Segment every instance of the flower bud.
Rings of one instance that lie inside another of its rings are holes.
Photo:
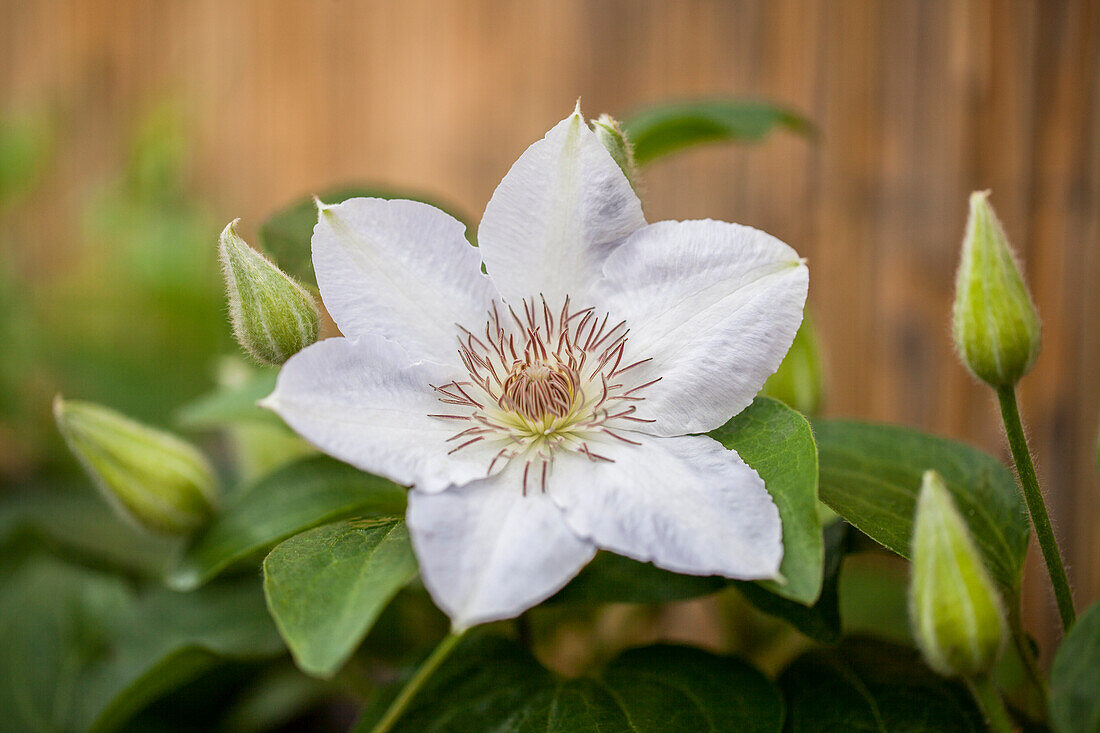
[[[989,672],[995,663],[1006,637],[1006,623],[1001,601],[965,524],[940,476],[932,471],[926,471],[917,503],[911,544],[910,621],[916,642],[929,666],[942,675],[971,677]]]
[[[989,191],[973,193],[970,198],[970,209],[960,265],[957,276],[953,321],[954,341],[961,358],[974,375],[994,388],[1012,386],[1032,368],[1040,347],[1040,327],[1039,318],[1001,224],[988,202]]]
[[[315,300],[302,286],[280,270],[271,260],[249,246],[235,232],[236,219],[226,227],[219,239],[219,251],[226,283],[230,314],[235,336],[241,347],[259,362],[276,365],[282,364],[293,354],[317,340],[320,326],[320,314]]]
[[[204,455],[191,445],[171,434],[145,426],[105,407],[90,403],[63,400],[59,395],[54,401],[54,413],[60,431],[70,448],[86,469],[107,501],[124,517],[151,531],[173,534],[187,533],[200,527],[214,515],[218,494],[216,475]]]
[[[636,169],[633,151],[633,145],[622,130],[619,122],[607,114],[603,114],[599,119],[591,121],[592,128],[598,139],[621,169],[632,187],[636,189]]]

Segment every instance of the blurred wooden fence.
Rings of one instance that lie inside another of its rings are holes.
[[[153,98],[171,95],[181,101],[193,140],[195,181],[222,221],[242,215],[247,234],[267,212],[296,195],[353,178],[380,181],[435,193],[476,215],[514,158],[582,98],[586,112],[624,115],[643,103],[677,97],[720,94],[770,98],[807,113],[821,129],[813,142],[782,134],[753,149],[718,148],[695,151],[645,172],[649,219],[713,217],[754,224],[790,242],[811,262],[811,297],[828,355],[828,413],[905,423],[966,440],[1004,456],[991,395],[974,384],[953,356],[947,323],[968,192],[991,187],[993,200],[1021,253],[1044,321],[1044,347],[1038,366],[1023,385],[1024,408],[1080,605],[1100,596],[1100,544],[1096,441],[1100,410],[1100,7],[1097,3],[981,0],[771,1],[430,0],[297,2],[202,0],[6,0],[0,3],[0,93],[5,107],[45,101],[67,110],[60,163],[72,186],[51,202],[55,213],[81,193],[77,183],[116,164],[133,115]],[[1027,614],[1048,629],[1054,616],[1040,564],[1031,564]]]

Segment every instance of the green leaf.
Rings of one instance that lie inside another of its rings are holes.
[[[285,665],[271,665],[236,698],[222,721],[221,729],[227,733],[267,733],[274,730],[290,730],[289,724],[308,710],[321,704],[335,692],[327,682],[305,675],[287,660]]]
[[[242,482],[251,483],[268,473],[308,456],[317,454],[316,449],[296,434],[273,412],[256,404],[274,390],[278,370],[258,367],[230,357],[221,359],[217,388],[183,406],[176,414],[177,424],[192,430],[220,430],[228,440],[233,461],[233,474]]]
[[[299,532],[343,517],[369,513],[399,514],[404,512],[405,494],[403,489],[384,479],[370,475],[327,457],[319,456],[302,460],[265,477],[233,497],[211,524],[199,534],[169,576],[169,583],[177,589],[191,589],[197,587],[237,561],[250,557]]]
[[[825,578],[821,594],[811,607],[772,593],[757,583],[738,582],[737,586],[744,597],[759,610],[782,619],[813,640],[828,644],[837,642],[841,635],[841,619],[838,588],[841,564],[844,557],[848,525],[842,521],[837,521],[825,528]]]
[[[868,636],[912,646],[913,640],[909,620],[908,595],[909,563],[896,555],[875,551],[850,551],[844,559],[838,586],[842,632],[846,636]],[[849,544],[854,545],[859,536],[852,534]]]
[[[784,524],[785,555],[781,570],[787,580],[786,584],[768,582],[759,584],[773,593],[804,603],[814,603],[821,589],[824,550],[816,505],[816,451],[809,425],[802,416],[771,398],[758,398],[751,406],[711,435],[730,448],[736,449],[745,461],[759,472],[777,504]],[[604,602],[659,603],[686,599],[715,592],[730,583],[724,578],[681,575],[609,553],[601,553],[553,600],[567,602]]]
[[[812,651],[797,659],[780,675],[779,682],[787,701],[786,733],[808,733],[816,731],[875,731],[883,733],[910,732],[948,733],[955,731],[986,731],[984,721],[965,688],[938,677],[924,666],[915,650],[887,643],[856,639],[847,641],[835,649]]]
[[[266,424],[282,424],[278,417],[269,410],[259,407],[258,401],[274,392],[278,369],[256,369],[248,371],[243,383],[219,386],[216,390],[200,397],[181,408],[176,415],[177,422],[184,428],[199,430],[220,428],[242,422],[258,422]]]
[[[814,423],[820,459],[820,491],[822,501],[871,538],[908,559],[914,512],[923,472],[931,468],[940,474],[965,520],[993,578],[1009,592],[1008,603],[1018,593],[1030,527],[1020,491],[1010,471],[992,457],[969,446],[902,427],[839,420]]]
[[[99,731],[115,730],[151,701],[193,679],[226,659],[265,659],[284,653],[284,646],[265,608],[260,586],[255,578],[248,577],[229,583],[213,584],[193,593],[180,593],[161,588],[154,588],[142,594],[124,611],[112,619],[110,645],[100,660],[90,668],[82,685],[82,704],[78,709],[78,728]]]
[[[270,612],[300,668],[309,674],[322,677],[331,677],[355,650],[393,596],[416,575],[417,566],[404,521],[398,516],[335,522],[301,533],[275,547],[263,563],[265,592]]]
[[[1049,711],[1051,721],[1056,733],[1076,733],[1082,731],[1100,731],[1100,624],[1100,602],[1094,604],[1080,616],[1058,649],[1051,669]]]
[[[761,582],[761,588],[803,604],[813,604],[820,594],[823,575],[824,550],[821,526],[817,511],[817,457],[812,433],[806,419],[776,400],[759,396],[747,409],[710,435],[727,447],[737,450],[741,457],[760,474],[777,505],[783,525],[784,558],[781,567],[786,583]],[[604,602],[659,603],[686,599],[712,593],[727,586],[730,581],[724,578],[679,575],[653,566],[608,553],[600,553],[554,600],[568,602]]]
[[[315,285],[311,251],[311,241],[313,229],[317,221],[317,210],[312,196],[305,197],[281,210],[267,219],[260,228],[259,237],[261,246],[285,272],[302,281]],[[474,233],[466,217],[456,214],[454,210],[418,193],[406,191],[397,191],[370,185],[349,184],[322,191],[316,195],[321,201],[331,204],[357,197],[371,197],[387,199],[408,199],[429,204],[446,212],[467,225],[467,237],[472,240]]]
[[[671,602],[693,598],[713,593],[727,586],[729,580],[716,576],[691,576],[677,574],[657,567],[608,552],[600,552],[572,581],[548,602],[597,603],[613,602],[642,604]]]
[[[46,555],[31,556],[0,588],[0,708],[0,730],[113,730],[150,701],[228,658],[268,657],[282,653],[283,645],[265,609],[258,582],[250,578],[245,582],[213,585],[193,594],[176,594],[159,587],[135,593],[121,579],[63,563]]]
[[[81,703],[83,675],[108,642],[109,619],[125,608],[130,599],[130,592],[121,579],[68,565],[46,555],[29,558],[0,588],[0,710],[0,732],[74,730],[74,711]]]
[[[604,733],[645,733],[661,731],[780,731],[784,708],[778,690],[759,672],[743,662],[687,647],[655,646],[627,651],[598,673],[575,679],[561,679],[544,669],[521,646],[495,637],[476,637],[465,641],[416,698],[393,730],[422,733],[471,731],[548,732],[600,731]]]
[[[82,563],[99,565],[148,577],[160,577],[182,544],[179,540],[141,531],[122,519],[91,489],[36,486],[31,491],[6,494],[0,502],[0,542],[20,532],[29,532],[44,539],[61,553],[75,555]]]
[[[781,127],[803,135],[813,133],[812,124],[799,114],[769,103],[728,99],[709,99],[656,106],[641,111],[629,118],[622,126],[633,143],[635,160],[638,165],[643,165],[659,157],[696,144],[711,142],[755,142],[762,139],[775,128]]]
[[[783,527],[784,556],[779,570],[786,582],[766,581],[759,584],[774,593],[804,604],[813,604],[820,594],[823,580],[824,549],[821,523],[818,512],[818,456],[813,434],[805,418],[779,401],[765,397],[757,397],[749,407],[710,435],[727,447],[737,451],[741,458],[760,475],[778,508]]]

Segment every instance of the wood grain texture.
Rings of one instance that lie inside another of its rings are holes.
[[[741,221],[769,230],[794,245],[811,262],[811,296],[828,355],[828,413],[904,423],[969,441],[1006,456],[990,393],[972,381],[953,356],[948,327],[954,273],[969,191],[992,187],[992,198],[1023,258],[1044,322],[1044,347],[1037,368],[1023,383],[1024,412],[1080,607],[1100,596],[1100,520],[1095,451],[1100,394],[1100,3],[1016,0],[747,1],[707,0],[440,0],[287,2],[283,0],[3,0],[0,4],[0,92],[5,106],[48,102],[66,109],[61,180],[52,203],[76,200],[85,182],[117,165],[130,123],[150,99],[170,95],[181,101],[193,140],[195,184],[223,221],[241,216],[248,235],[266,213],[299,194],[353,178],[380,181],[433,193],[477,214],[514,158],[581,99],[587,112],[623,115],[646,102],[705,94],[763,97],[788,104],[815,119],[821,133],[814,142],[782,134],[757,147],[696,150],[648,169],[644,187],[649,219],[711,217]],[[1040,564],[1032,563],[1027,615],[1038,628],[1054,629],[1055,616]]]

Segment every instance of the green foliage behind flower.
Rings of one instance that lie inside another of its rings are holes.
[[[39,240],[35,226],[20,228],[11,224],[41,211],[40,192],[34,187],[51,163],[51,146],[27,141],[46,137],[47,132],[18,132],[15,140],[8,139],[8,124],[0,138],[0,158],[21,161],[17,170],[6,172],[0,195],[0,255],[0,334],[6,346],[0,354],[0,434],[13,433],[16,444],[8,458],[0,449],[0,476],[31,473],[46,465],[70,473],[74,465],[62,452],[50,419],[49,400],[59,391],[109,405],[142,420],[162,424],[177,405],[211,388],[215,355],[229,351],[233,343],[223,327],[224,309],[211,237],[217,227],[189,190],[186,166],[187,145],[180,117],[171,105],[156,106],[137,123],[124,168],[83,201],[64,228],[69,231],[61,241]],[[47,268],[31,266],[46,260],[56,260]],[[37,123],[49,129],[49,119]]]

